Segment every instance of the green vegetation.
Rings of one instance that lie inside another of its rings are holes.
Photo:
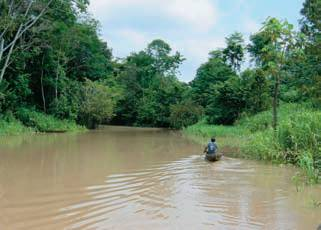
[[[321,175],[321,106],[320,102],[321,82],[321,39],[321,0],[306,0],[302,10],[301,31],[295,31],[293,25],[289,24],[286,20],[282,21],[271,17],[264,22],[261,30],[251,36],[249,45],[245,45],[241,35],[237,33],[232,35],[226,39],[226,48],[219,50],[211,51],[208,62],[200,67],[195,78],[191,84],[194,100],[205,108],[205,120],[197,124],[184,129],[184,133],[193,137],[203,142],[211,136],[217,136],[223,147],[233,147],[232,152],[237,151],[240,156],[280,163],[289,163],[302,168],[309,182],[314,183],[319,182]],[[255,68],[241,72],[239,67],[246,52],[250,55]]]
[[[246,143],[241,149],[242,154],[256,158],[278,162],[284,162],[294,164],[304,169],[308,177],[311,182],[318,182],[321,170],[321,121],[321,112],[310,110],[301,109],[297,110],[288,110],[289,114],[280,123],[280,124],[275,135],[272,130],[268,129],[264,131],[259,131],[250,136],[249,140]]]
[[[201,123],[188,127],[184,131],[185,134],[191,136],[195,139],[203,142],[212,136],[218,137],[222,147],[238,147],[233,149],[240,156],[247,158],[270,161],[277,163],[288,163],[296,165],[304,170],[308,179],[311,183],[315,183],[319,181],[321,174],[321,112],[306,105],[300,104],[287,104],[280,107],[279,120],[279,125],[277,131],[273,131],[272,115],[272,110],[263,112],[254,116],[242,118],[235,126],[218,126]]]
[[[77,132],[86,130],[85,128],[76,124],[74,121],[62,120],[55,118],[55,117],[38,112],[32,109],[21,108],[17,112],[15,117],[11,114],[7,114],[1,117],[0,122],[0,136],[18,135],[23,134],[28,134],[36,132],[58,132],[77,131]]]
[[[0,29],[0,109],[1,113],[12,113],[16,119],[21,120],[23,124],[38,131],[67,131],[79,129],[76,123],[95,128],[96,123],[111,119],[114,105],[119,98],[111,94],[120,87],[112,86],[107,86],[107,81],[111,82],[111,77],[113,73],[111,52],[106,43],[100,40],[97,30],[98,22],[91,18],[87,12],[88,0],[83,0],[50,0],[46,1],[0,1],[0,18],[1,22]],[[92,96],[97,93],[98,98]]]
[[[34,130],[26,127],[19,121],[14,118],[3,118],[3,116],[0,120],[0,136],[5,136],[20,134],[28,133],[33,131]]]
[[[32,128],[36,131],[41,132],[60,132],[75,131],[79,131],[84,130],[84,128],[80,126],[77,125],[74,121],[62,120],[56,118],[52,116],[43,114],[44,113],[36,112],[35,110],[25,109],[27,108],[22,108],[17,112],[17,116],[24,126]]]
[[[201,138],[207,138],[212,135],[219,136],[226,146],[239,147],[242,155],[253,158],[295,164],[305,169],[311,181],[317,181],[321,170],[320,145],[321,69],[321,0],[305,0],[301,11],[300,30],[296,31],[288,21],[270,17],[264,21],[260,30],[250,36],[248,45],[242,34],[236,32],[226,37],[226,46],[209,52],[209,59],[199,67],[194,80],[189,83],[178,81],[179,68],[185,59],[178,51],[173,51],[170,45],[160,39],[152,40],[143,50],[131,53],[128,57],[121,59],[114,58],[111,49],[99,36],[99,22],[93,19],[87,10],[89,0],[53,0],[31,1],[0,1],[0,134],[4,135],[34,131],[43,132],[61,132],[83,129],[81,125],[94,129],[100,124],[112,124],[151,127],[185,128],[186,134],[196,134]],[[246,61],[245,57],[251,57],[251,68],[245,69],[241,65]]]
[[[196,123],[199,121],[203,114],[203,108],[200,106],[196,104],[191,101],[187,101],[179,104],[173,105],[170,107],[171,111],[169,120],[170,122],[170,126],[177,129],[180,129]]]
[[[81,96],[81,101],[79,111],[79,118],[81,122],[85,125],[90,128],[96,128],[98,124],[102,123],[103,121],[107,122],[112,118],[117,99],[114,99],[119,96],[119,92],[114,89],[109,87],[102,83],[98,82],[94,82],[87,80],[83,88]]]
[[[137,53],[133,53],[124,60],[118,64],[116,71],[115,81],[118,82],[123,89],[124,94],[117,104],[116,109],[116,115],[112,121],[112,123],[124,125],[128,125],[154,127],[168,127],[172,125],[170,119],[172,106],[180,104],[187,100],[186,93],[189,89],[188,85],[177,80],[177,75],[178,68],[184,59],[178,52],[172,53],[171,47],[165,42],[161,40],[154,40],[148,45],[146,49]],[[174,115],[172,113],[172,121]]]

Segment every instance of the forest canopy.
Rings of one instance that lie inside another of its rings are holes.
[[[211,124],[219,124],[232,125],[243,116],[256,114],[273,107],[273,127],[278,127],[277,113],[279,104],[283,102],[306,102],[315,107],[321,106],[321,0],[306,0],[301,11],[300,30],[296,31],[289,22],[271,17],[262,22],[262,28],[251,36],[249,44],[245,43],[245,39],[241,33],[236,32],[226,37],[226,46],[209,52],[208,61],[199,67],[194,80],[189,83],[179,81],[179,68],[185,59],[179,51],[173,51],[169,43],[160,39],[151,40],[144,50],[131,53],[128,57],[120,59],[113,58],[112,49],[99,35],[99,22],[92,18],[87,11],[89,2],[85,0],[52,0],[20,1],[0,0],[0,105],[1,119],[13,118],[23,121],[28,114],[40,113],[62,120],[74,121],[89,128],[94,128],[101,124],[112,124],[138,126],[183,128],[204,119]],[[246,56],[251,56],[252,68],[243,69]]]

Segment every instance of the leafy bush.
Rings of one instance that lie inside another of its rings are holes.
[[[245,107],[245,101],[242,96],[242,92],[237,78],[236,77],[230,79],[222,84],[212,85],[212,89],[213,95],[209,98],[209,102],[205,110],[205,114],[207,115],[209,124],[215,124],[232,125],[239,117]]]
[[[32,109],[24,108],[22,108],[17,111],[16,115],[17,117],[25,126],[35,128],[35,130],[42,132],[62,132],[67,131],[78,130],[83,129],[79,126],[74,122],[67,120],[60,120],[50,115],[47,115],[36,111]]]
[[[116,90],[105,85],[103,83],[87,80],[82,90],[82,99],[79,114],[79,118],[81,123],[89,128],[95,128],[104,121],[109,121],[114,115],[114,109],[116,105],[117,101],[119,97],[119,92],[116,92]]]
[[[244,119],[240,125],[249,128],[253,131],[262,130],[258,132],[253,133],[241,148],[242,155],[258,159],[289,163],[302,167],[312,181],[317,181],[318,175],[321,170],[321,112],[305,108],[303,105],[287,105],[281,107],[280,122],[277,131],[273,131],[270,126],[266,127],[265,130],[257,125],[268,118],[268,116],[266,112],[252,118],[247,118],[246,123]]]
[[[172,105],[170,109],[171,113],[169,118],[171,127],[176,129],[180,129],[194,124],[198,122],[200,118],[203,113],[203,108],[191,102],[187,102],[179,104],[173,105]]]
[[[80,103],[81,92],[82,86],[79,82],[75,81],[65,80],[70,85],[66,91],[66,89],[62,91],[57,99],[55,98],[50,104],[48,112],[56,117],[60,119],[64,119],[77,120]]]
[[[15,118],[14,118],[12,114],[7,114],[3,116],[0,116],[0,136],[3,135],[12,135],[21,134],[34,131],[33,130],[33,129],[25,127],[20,121]]]
[[[261,71],[257,70],[247,70],[242,73],[240,77],[233,77],[222,83],[212,85],[212,94],[208,98],[208,104],[205,111],[208,118],[208,122],[211,124],[218,124],[231,125],[245,113],[249,115],[253,115],[268,109],[268,105],[270,101],[269,90],[269,86],[266,79]]]

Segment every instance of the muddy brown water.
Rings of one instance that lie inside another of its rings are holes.
[[[295,174],[295,169],[288,167],[279,167],[256,162],[226,157],[218,163],[208,163],[198,154],[203,147],[171,131],[117,127],[105,127],[96,131],[79,134],[58,134],[36,135],[28,137],[19,137],[1,138],[0,145],[0,229],[122,229],[305,229],[316,229],[321,222],[321,207],[316,207],[321,200],[321,187],[304,187],[299,193],[290,178]]]

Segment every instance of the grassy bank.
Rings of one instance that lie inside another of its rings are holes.
[[[26,127],[19,121],[15,119],[11,119],[9,122],[7,119],[0,119],[0,136],[8,136],[12,135],[23,134],[27,133],[34,132],[34,129]]]
[[[277,132],[273,131],[271,126],[272,116],[272,112],[268,111],[258,114],[255,116],[243,118],[234,126],[230,127],[209,125],[204,122],[201,122],[193,126],[186,128],[183,133],[202,143],[207,140],[212,136],[216,136],[222,148],[226,148],[232,153],[237,153],[240,157],[269,161],[276,163],[289,163],[302,168],[308,181],[312,183],[318,183],[321,175],[321,112],[304,105],[298,105],[292,104],[290,105],[284,105],[280,107],[279,116],[279,124]]]
[[[32,110],[26,109],[19,110],[15,115],[11,114],[7,114],[0,117],[0,136],[18,135],[39,132],[49,133],[56,132],[78,132],[86,130],[85,128],[76,124],[76,122],[67,120],[60,120],[52,116]]]
[[[190,126],[183,130],[183,134],[202,144],[209,142],[210,137],[215,136],[219,145],[221,150],[226,154],[234,155],[239,152],[239,146],[242,144],[243,138],[249,134],[249,131],[240,126],[222,126],[210,125],[206,124],[205,120],[204,120],[192,126]]]

